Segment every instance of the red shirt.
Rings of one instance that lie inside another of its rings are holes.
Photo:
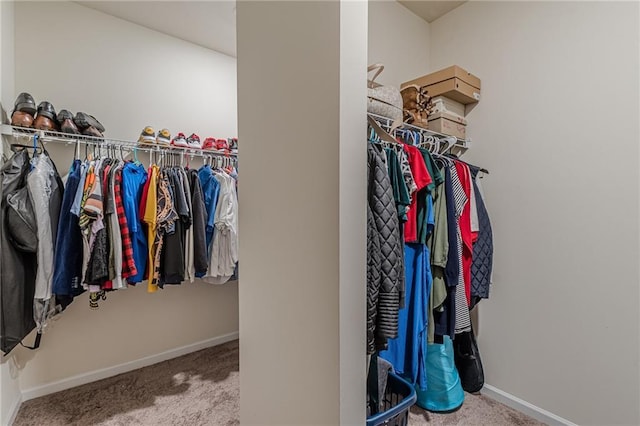
[[[418,242],[417,221],[417,193],[428,185],[432,183],[432,178],[429,174],[423,157],[418,148],[414,146],[405,144],[404,148],[414,180],[417,186],[417,190],[411,196],[411,203],[407,215],[407,221],[404,225],[404,240],[408,243]]]
[[[456,170],[463,188],[468,200],[463,209],[459,222],[463,245],[462,267],[465,286],[465,291],[468,305],[470,305],[471,297],[471,271],[472,263],[473,243],[477,238],[477,232],[472,232],[471,227],[471,194],[472,186],[470,170],[468,166],[462,162],[456,161],[455,164]]]
[[[139,218],[143,218],[145,214],[145,210],[148,194],[152,171],[152,167],[150,167],[149,166],[147,179],[143,187],[143,191],[139,208]]]

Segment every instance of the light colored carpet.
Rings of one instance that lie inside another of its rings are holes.
[[[543,425],[545,424],[485,396],[465,393],[465,400],[461,408],[457,411],[452,413],[442,414],[431,413],[414,405],[411,409],[409,426],[434,425],[495,426],[520,425]]]
[[[239,425],[239,341],[234,341],[113,377],[25,402],[20,408],[14,426],[101,425],[117,426],[142,425],[156,426],[173,425]]]
[[[234,341],[100,381],[25,402],[19,410],[14,426],[102,425],[117,426],[143,425],[147,426],[182,425],[239,425],[239,341]],[[459,411],[448,414],[432,414],[413,406],[410,418],[410,425],[537,425],[542,424],[524,415],[486,397],[467,394],[465,402]]]

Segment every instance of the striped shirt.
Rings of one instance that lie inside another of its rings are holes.
[[[455,333],[457,334],[471,330],[471,324],[467,298],[465,291],[465,284],[463,266],[463,257],[462,236],[459,225],[459,220],[465,205],[469,200],[462,185],[455,166],[451,165],[450,168],[454,193],[454,198],[456,213],[456,218],[458,223],[456,235],[456,240],[457,252],[460,268],[460,272],[458,276],[458,283],[456,287],[456,301]]]

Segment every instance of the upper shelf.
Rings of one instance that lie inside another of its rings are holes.
[[[440,138],[452,138],[452,136],[444,134],[420,127],[406,123],[402,123],[397,129],[414,131],[426,136],[434,136]],[[389,118],[369,113],[368,115],[376,120],[385,130],[390,131],[395,120]],[[456,138],[456,144],[452,147],[460,150],[463,152],[470,148],[471,143],[471,139],[464,139]]]
[[[219,150],[207,150],[158,145],[152,144],[141,144],[136,141],[97,137],[82,135],[76,135],[52,131],[45,131],[29,128],[25,128],[3,124],[2,127],[2,135],[16,138],[32,139],[34,135],[38,134],[44,144],[50,142],[70,145],[77,144],[94,145],[98,147],[121,148],[130,151],[136,150],[140,151],[157,152],[181,153],[192,156],[215,156],[236,157],[237,153]]]

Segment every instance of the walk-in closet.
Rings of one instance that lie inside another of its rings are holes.
[[[0,156],[0,425],[383,425],[640,424],[640,226],[640,207],[640,7],[638,2],[340,1],[4,1],[0,2],[0,93],[2,142]]]

